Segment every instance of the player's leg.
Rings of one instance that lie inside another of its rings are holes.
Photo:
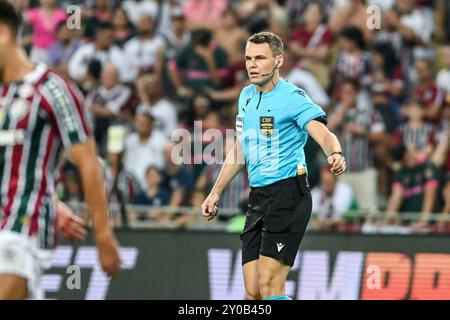
[[[262,234],[261,247],[258,270],[260,291],[263,298],[280,298],[287,301],[289,298],[285,296],[285,282],[290,271],[293,265],[302,239],[310,218],[312,205],[309,190],[301,190],[297,179],[289,179],[272,187],[272,201],[264,220],[264,226]]]
[[[28,288],[27,279],[20,277],[16,275],[4,274],[0,274],[0,300],[22,300],[27,298],[28,294]]]
[[[0,300],[9,300],[26,299],[28,295],[28,285],[27,278],[24,272],[27,259],[28,259],[25,241],[20,234],[2,230],[0,233]]]
[[[282,262],[269,257],[264,256],[260,256],[258,267],[258,274],[259,278],[258,280],[259,288],[261,295],[262,299],[268,298],[281,297],[285,296],[285,283],[288,275],[291,269],[291,266],[283,264]]]
[[[258,283],[259,279],[258,272],[258,261],[261,242],[261,229],[257,228],[254,228],[247,231],[241,235],[242,245],[242,258],[243,272],[244,282],[246,293],[246,299],[251,300],[257,300],[261,299],[261,296]]]
[[[261,299],[258,283],[258,262],[261,244],[262,232],[262,221],[263,217],[262,212],[256,205],[258,202],[258,196],[254,191],[250,191],[249,202],[244,229],[240,236],[242,243],[242,261],[244,282],[246,293],[246,299],[251,300],[257,300]]]
[[[258,300],[262,298],[260,292],[259,284],[258,267],[258,260],[253,260],[243,265],[243,270],[244,282],[246,294],[246,300]]]
[[[40,291],[40,280],[39,275],[42,273],[41,260],[44,261],[41,257],[40,251],[36,247],[36,242],[26,236],[19,233],[8,231],[0,231],[0,299],[36,299],[43,298],[43,295],[39,295]],[[49,257],[45,260],[47,264],[51,263],[51,256],[47,256]]]

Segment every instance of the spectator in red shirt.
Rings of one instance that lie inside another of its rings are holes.
[[[302,67],[310,70],[319,80],[324,88],[328,87],[329,71],[327,64],[330,54],[330,48],[333,41],[332,34],[324,22],[325,18],[325,14],[323,6],[318,2],[311,2],[307,7],[305,12],[304,19],[305,21],[304,26],[294,30],[289,43],[289,47],[293,51],[295,58],[301,60]]]
[[[442,196],[444,200],[444,207],[442,211],[446,219],[450,213],[450,105],[446,105],[443,110],[443,123],[442,137],[438,147],[436,153],[440,152],[439,156],[442,157],[441,155],[444,154],[446,155],[443,161],[444,167],[443,172],[444,180],[443,182],[444,186],[442,192]],[[448,226],[450,230],[450,223]]]
[[[420,101],[424,105],[426,109],[426,113],[425,115],[426,119],[435,123],[439,120],[441,106],[443,99],[442,95],[439,91],[435,81],[434,80],[433,67],[431,61],[427,59],[418,59],[415,64],[416,74],[417,74],[418,82],[417,86],[413,88],[412,92],[412,96]]]

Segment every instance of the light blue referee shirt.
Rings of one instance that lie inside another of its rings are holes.
[[[325,115],[324,111],[307,96],[306,92],[281,77],[275,88],[266,93],[256,92],[256,86],[252,84],[244,88],[241,92],[238,103],[238,114],[236,118],[236,131],[244,153],[247,167],[250,187],[257,187],[266,186],[281,180],[296,176],[298,164],[306,168],[304,149],[308,136],[305,126],[312,120]]]

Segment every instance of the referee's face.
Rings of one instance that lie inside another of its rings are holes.
[[[259,44],[248,42],[246,48],[245,56],[246,62],[246,67],[249,79],[252,84],[257,84],[266,79],[269,74],[271,75],[275,71],[276,63],[276,58],[273,54],[268,44],[264,43]]]

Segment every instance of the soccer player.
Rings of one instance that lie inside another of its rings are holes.
[[[103,183],[102,171],[96,157],[96,151],[91,132],[91,126],[84,109],[79,92],[70,84],[57,75],[49,71],[45,65],[33,65],[26,56],[17,39],[20,26],[20,18],[10,3],[5,0],[0,0],[0,299],[44,298],[39,284],[41,274],[51,261],[51,249],[55,246],[57,224],[56,207],[62,205],[55,200],[53,174],[59,153],[63,146],[79,169],[82,177],[86,200],[92,211],[95,238],[103,270],[110,276],[115,276],[121,268],[117,242],[109,225],[105,187]]]
[[[243,272],[247,299],[268,299],[291,300],[285,294],[285,282],[292,266],[310,217],[312,204],[308,182],[304,150],[308,134],[320,145],[327,157],[331,172],[336,175],[342,174],[346,167],[340,144],[335,135],[326,128],[326,116],[321,107],[313,103],[304,90],[299,88],[280,77],[279,70],[283,63],[283,45],[281,39],[273,33],[262,32],[251,36],[248,40],[245,51],[246,67],[251,84],[243,89],[239,97],[236,124],[237,137],[234,146],[228,155],[213,188],[201,207],[203,216],[209,220],[217,215],[220,196],[230,182],[246,164],[251,189],[245,227],[241,235]]]

